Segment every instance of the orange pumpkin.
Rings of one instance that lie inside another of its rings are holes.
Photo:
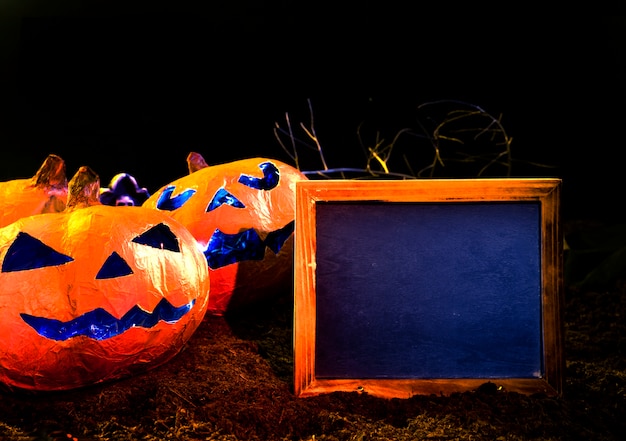
[[[293,238],[295,203],[295,183],[306,178],[300,171],[278,160],[259,157],[244,159],[218,165],[208,166],[200,154],[192,152],[187,158],[189,174],[162,187],[148,198],[142,206],[166,212],[186,226],[199,243],[205,254],[211,280],[211,294],[208,312],[214,315],[222,315],[227,311],[259,302],[291,286],[293,263]]]
[[[61,213],[40,214],[24,218],[0,229],[0,382],[12,387],[34,390],[64,390],[120,378],[164,363],[177,353],[201,323],[208,305],[209,279],[205,258],[193,237],[185,227],[164,213],[140,207],[115,207],[99,203],[99,178],[88,168],[82,166],[70,182],[67,208]]]
[[[57,155],[49,154],[37,172],[32,178],[11,180],[0,183],[0,227],[7,225],[20,218],[36,214],[52,212],[59,212],[65,209],[67,197],[67,184],[65,161]]]

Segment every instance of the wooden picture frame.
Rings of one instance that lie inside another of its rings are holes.
[[[296,183],[294,290],[294,393],[300,397],[340,391],[355,391],[388,398],[407,398],[414,395],[441,394],[470,391],[490,381],[500,389],[528,394],[543,393],[553,396],[562,394],[564,364],[562,319],[563,289],[563,245],[560,222],[560,178],[490,178],[480,179],[349,180],[309,180]]]

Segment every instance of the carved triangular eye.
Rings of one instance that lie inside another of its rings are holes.
[[[70,257],[56,251],[39,240],[26,233],[20,232],[9,248],[2,264],[2,272],[8,272],[28,270],[51,266],[57,266],[74,260]]]
[[[213,197],[206,210],[208,212],[213,210],[223,205],[228,205],[232,206],[236,208],[245,208],[245,205],[232,194],[225,189],[221,187],[216,193]]]
[[[106,279],[118,277],[133,274],[132,270],[125,260],[116,252],[113,252],[107,259],[96,276],[96,279]]]
[[[176,252],[180,252],[178,240],[176,236],[172,232],[169,227],[162,223],[160,223],[133,239],[132,242],[160,249],[163,249]]]

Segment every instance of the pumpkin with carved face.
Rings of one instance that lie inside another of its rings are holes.
[[[211,166],[207,165],[199,154],[192,152],[187,158],[190,174],[174,181],[158,190],[147,199],[143,206],[166,212],[186,226],[199,243],[205,254],[211,281],[211,291],[208,313],[219,316],[229,310],[257,303],[290,287],[293,267],[293,240],[295,205],[295,182],[308,178],[297,169],[277,160],[257,157]]]
[[[51,153],[46,158],[34,176],[26,179],[17,179],[0,182],[0,227],[10,224],[20,218],[36,214],[52,212],[59,212],[65,209],[67,197],[67,183],[65,162],[62,158]]]
[[[164,363],[178,353],[200,324],[208,307],[209,279],[205,258],[193,237],[185,227],[164,213],[140,207],[118,207],[103,205],[98,201],[99,183],[98,176],[86,167],[82,167],[70,181],[67,207],[63,212],[36,215],[23,218],[0,229],[0,382],[11,387],[33,390],[64,390],[121,378]]]

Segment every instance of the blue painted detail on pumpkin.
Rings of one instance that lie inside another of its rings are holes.
[[[106,260],[96,276],[96,279],[106,279],[124,276],[128,275],[133,274],[133,272],[129,265],[126,262],[117,252],[113,252]]]
[[[263,241],[254,229],[250,229],[234,234],[225,234],[217,228],[211,237],[204,252],[209,268],[216,269],[235,263],[248,260],[262,260],[265,256],[265,250],[267,246],[276,254],[278,253],[286,241],[292,233],[294,228],[294,220],[284,227],[269,234]]]
[[[192,309],[195,300],[177,308],[163,298],[151,313],[135,306],[119,319],[116,318],[102,308],[95,309],[67,322],[30,315],[24,313],[20,314],[24,321],[41,335],[52,340],[63,341],[74,337],[85,336],[97,340],[104,340],[120,334],[133,327],[152,328],[160,321],[171,323],[176,322]]]
[[[10,272],[28,270],[51,266],[58,266],[73,261],[73,258],[56,251],[39,240],[24,232],[19,232],[7,251],[2,264],[2,272]]]
[[[233,195],[224,188],[220,188],[213,197],[206,210],[207,213],[223,205],[228,205],[232,206],[236,208],[245,208],[245,205],[240,201]]]
[[[161,210],[172,211],[179,208],[185,204],[197,191],[189,188],[178,195],[172,198],[171,195],[173,194],[175,187],[174,185],[170,185],[163,189],[163,190],[157,201],[156,208]]]
[[[276,187],[279,182],[279,169],[275,165],[270,162],[264,162],[259,165],[259,167],[263,172],[264,176],[262,179],[247,175],[241,175],[238,182],[249,187],[261,190],[270,190]]]
[[[209,268],[214,269],[220,268],[244,260],[262,260],[264,256],[264,251],[265,245],[254,229],[249,229],[237,234],[226,234],[217,229],[216,230],[209,241],[205,254]]]
[[[294,221],[292,221],[284,227],[278,230],[269,233],[265,240],[265,245],[269,248],[276,254],[278,253],[288,238],[290,237],[294,230]]]
[[[176,252],[180,252],[179,244],[176,236],[172,232],[169,227],[162,223],[160,223],[133,239],[132,242],[133,242],[159,249],[164,249]]]

